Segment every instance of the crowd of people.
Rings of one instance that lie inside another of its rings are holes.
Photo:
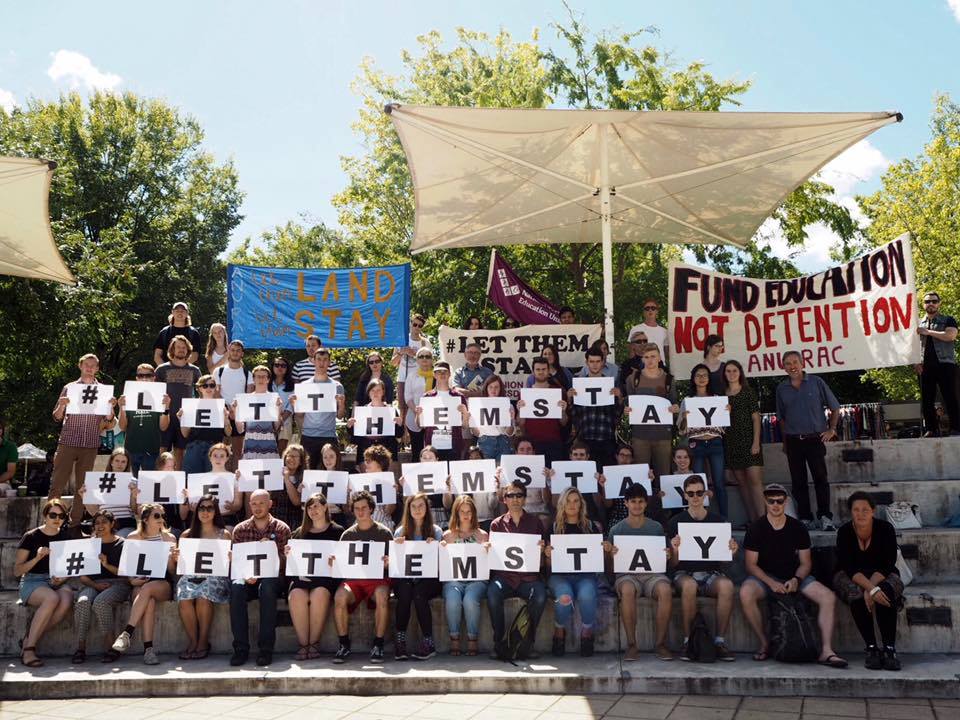
[[[804,371],[802,354],[790,350],[781,357],[786,377],[776,389],[776,406],[793,488],[764,483],[758,400],[738,360],[724,357],[723,337],[708,336],[702,361],[691,370],[685,397],[726,396],[731,423],[721,428],[688,424],[677,381],[669,372],[669,333],[657,322],[658,303],[643,303],[644,320],[629,332],[629,355],[618,367],[603,339],[587,350],[582,367],[563,367],[556,347],[546,346],[532,361],[526,388],[562,390],[558,418],[522,417],[523,399],[514,400],[507,425],[481,429],[468,410],[468,398],[506,396],[505,382],[484,365],[480,344],[468,344],[460,368],[436,359],[421,314],[411,317],[409,343],[386,357],[371,351],[354,393],[353,407],[397,407],[394,423],[379,436],[354,435],[340,370],[318,336],[305,338],[306,357],[292,365],[283,355],[248,370],[242,341],[229,339],[223,324],[213,324],[204,356],[206,374],[197,365],[201,341],[184,303],[176,303],[156,343],[154,363],[137,366],[136,381],[165,383],[162,411],[135,409],[120,395],[106,415],[67,413],[69,385],[64,387],[52,415],[62,426],[43,525],[26,533],[17,552],[15,573],[21,577],[20,600],[36,610],[23,646],[22,662],[32,668],[43,664],[35,649],[42,635],[74,610],[78,637],[74,663],[85,662],[91,610],[103,630],[112,627],[114,608],[131,599],[128,625],[116,639],[105,638],[103,661],[111,662],[129,649],[131,636],[140,628],[146,664],[159,662],[152,643],[158,603],[176,600],[188,641],[181,660],[207,657],[214,605],[229,603],[235,666],[249,659],[247,601],[260,599],[257,664],[272,662],[278,598],[286,597],[299,646],[297,660],[320,657],[319,641],[332,606],[339,645],[332,661],[343,663],[351,656],[350,614],[363,603],[376,613],[370,661],[383,662],[391,594],[395,596],[394,659],[430,659],[436,652],[429,600],[444,598],[451,654],[477,655],[482,600],[486,599],[497,657],[510,654],[503,600],[519,596],[526,604],[532,638],[545,605],[553,601],[553,655],[563,655],[574,609],[579,613],[579,651],[589,657],[605,573],[550,573],[553,536],[602,533],[609,559],[617,554],[617,538],[626,535],[663,536],[668,573],[619,573],[608,582],[620,601],[627,660],[637,660],[637,598],[650,597],[656,606],[654,655],[663,660],[687,657],[698,595],[717,598],[717,619],[712,641],[719,660],[734,660],[725,638],[737,591],[725,562],[679,560],[681,523],[726,523],[729,515],[728,478],[736,483],[748,518],[743,548],[731,539],[730,553],[744,552],[748,577],[739,590],[740,605],[759,642],[755,661],[770,655],[758,601],[775,594],[800,594],[816,605],[822,642],[819,662],[839,669],[848,663],[832,650],[836,599],[847,603],[867,648],[866,667],[899,670],[895,646],[897,610],[902,603],[893,527],[875,516],[871,496],[856,492],[848,501],[852,519],[837,532],[838,569],[831,589],[812,577],[810,529],[835,530],[823,445],[836,436],[839,402],[823,380]],[[176,576],[177,543],[186,538],[276,542],[282,563],[290,538],[386,542],[489,543],[490,532],[540,535],[543,563],[539,572],[492,571],[488,580],[443,583],[433,578],[366,580],[284,576],[236,581],[214,576]],[[190,473],[236,472],[236,460],[282,458],[284,488],[235,494],[227,503],[211,495],[164,505],[141,503],[134,479],[128,504],[99,506],[82,503],[84,475],[93,468],[101,431],[118,424],[125,438],[107,465],[111,471],[178,470]],[[489,492],[403,495],[401,451],[405,446],[420,463],[542,454],[545,461],[545,488],[505,481]],[[345,504],[334,505],[321,493],[300,497],[305,469],[342,470],[343,430],[356,447],[356,472],[394,472],[398,502],[380,505],[368,491],[354,492]],[[88,531],[102,540],[101,575],[80,578],[79,595],[64,578],[50,577],[49,544]],[[116,567],[125,537],[173,544],[165,579],[120,577]],[[928,305],[927,345],[922,372],[944,377],[957,325],[938,321]],[[552,464],[562,460],[594,461],[598,492],[551,491]],[[628,424],[627,438],[620,433],[632,394],[667,398],[676,426]],[[182,402],[193,397],[224,400],[223,428],[182,427]],[[651,491],[634,483],[619,497],[606,497],[603,466],[648,464]],[[614,377],[612,405],[577,405],[574,377]],[[459,398],[459,414],[448,427],[422,426],[423,398]],[[237,395],[260,394],[278,407],[275,421],[238,421]],[[294,388],[300,382],[331,384],[336,400],[333,411],[312,412]],[[659,478],[683,474],[683,509],[665,510]],[[668,629],[675,594],[681,602],[683,648],[669,648]],[[87,354],[79,360],[79,385],[97,384],[98,358]],[[408,649],[407,630],[415,613],[422,641]],[[76,491],[71,505],[60,499],[73,478]],[[788,497],[794,501],[797,519],[785,514]],[[817,514],[810,504],[809,478],[813,479]],[[516,656],[536,657],[528,643]],[[573,323],[573,311],[564,307],[561,319]]]

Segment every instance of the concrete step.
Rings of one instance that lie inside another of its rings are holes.
[[[847,506],[848,497],[855,491],[863,491],[872,495],[878,504],[887,504],[897,501],[903,501],[918,505],[923,523],[926,527],[942,526],[946,520],[960,512],[960,479],[914,480],[902,479],[877,482],[836,483],[831,485],[831,499],[832,511],[838,522],[847,520],[850,516]]]
[[[902,653],[960,653],[960,622],[953,623],[954,614],[960,619],[960,585],[951,584],[931,585],[910,585],[906,591],[906,612],[900,616],[897,646]],[[25,633],[33,611],[17,604],[15,592],[0,592],[0,656],[18,654],[17,642]],[[154,641],[157,652],[176,655],[185,647],[185,637],[175,603],[166,601],[159,609]],[[623,643],[616,601],[611,595],[602,595],[594,634],[597,652],[615,652]],[[39,646],[42,656],[69,656],[75,648],[73,619],[71,614],[62,624],[46,633]],[[843,652],[862,651],[863,644],[847,609],[838,604],[834,647]],[[744,652],[755,650],[756,642],[737,605],[725,637],[733,651]],[[211,635],[214,654],[232,652],[228,605],[217,605]],[[641,648],[651,648],[654,643],[654,606],[649,599],[639,599],[638,604],[637,642]],[[364,649],[373,636],[373,616],[364,605],[351,618],[351,634],[356,648]],[[432,602],[434,633],[439,650],[446,651],[449,645],[447,625],[442,600],[436,599]],[[292,653],[298,645],[287,613],[282,609],[279,618],[277,653]],[[552,604],[549,600],[537,632],[536,647],[542,651],[550,649],[553,626]],[[679,600],[675,600],[670,632],[670,646],[678,649],[681,645]],[[487,613],[483,607],[480,640],[480,648],[486,652],[492,648],[491,628]],[[323,650],[333,653],[338,643],[332,622],[329,618],[321,642]],[[125,605],[118,610],[114,625],[107,634],[111,642],[124,626],[129,607]],[[715,614],[715,600],[700,598],[699,608],[713,626]],[[88,644],[92,653],[101,648],[101,630],[94,624]],[[251,639],[256,637],[258,607],[255,601],[249,604]],[[567,650],[576,652],[578,631],[576,625],[568,630]],[[513,598],[507,602],[507,624],[521,603]],[[420,639],[416,622],[411,622],[409,638],[411,646]],[[140,632],[135,634],[131,655],[140,652]],[[391,620],[388,642],[392,641],[393,627]]]
[[[513,665],[481,658],[439,656],[425,663],[387,661],[384,665],[369,665],[364,654],[356,653],[346,665],[332,665],[328,657],[301,663],[279,656],[269,668],[230,668],[222,656],[186,662],[167,656],[159,666],[145,667],[133,658],[115,667],[96,662],[71,667],[66,660],[53,660],[40,669],[27,669],[14,662],[2,663],[3,695],[8,699],[38,699],[116,697],[262,695],[365,695],[471,693],[516,693],[520,694],[603,693],[650,695],[681,694],[876,698],[960,699],[960,657],[932,654],[905,656],[903,671],[896,673],[864,670],[861,656],[851,655],[849,669],[835,670],[809,664],[753,663],[748,656],[740,656],[737,662],[706,665],[658,661],[649,655],[636,662],[624,663],[617,654],[605,654],[586,659],[578,657],[548,658]],[[654,710],[655,697],[645,707]]]

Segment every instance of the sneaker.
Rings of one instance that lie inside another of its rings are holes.
[[[404,661],[408,660],[409,656],[405,640],[396,640],[394,647],[394,657],[396,661]]]
[[[350,648],[343,644],[340,644],[336,653],[333,658],[333,663],[338,664],[342,664],[346,662],[351,652]]]
[[[674,660],[674,655],[665,644],[661,644],[656,646],[655,651],[655,655],[659,660],[664,661],[670,661]]]
[[[900,671],[902,666],[894,648],[886,647],[883,653],[882,662],[882,666],[884,670],[893,671]]]
[[[234,652],[229,661],[231,666],[242,666],[249,660],[249,651],[244,649],[235,648]]]
[[[374,645],[370,652],[370,659],[369,657],[371,663],[384,663],[384,652],[383,647],[378,645]]]
[[[130,635],[127,631],[123,631],[116,639],[112,646],[113,650],[120,653],[124,653],[128,651],[131,639]]]
[[[565,653],[565,637],[559,637],[555,635],[552,639],[551,654],[555,657],[562,657]]]
[[[157,655],[153,647],[151,647],[144,650],[143,660],[146,665],[155,665],[160,664],[160,660]]]
[[[732,662],[736,660],[736,656],[728,648],[725,643],[715,643],[717,659],[721,661]]]
[[[826,516],[820,517],[820,526],[821,530],[830,532],[834,532],[837,530],[837,526],[832,519]]]
[[[421,641],[421,643],[417,651],[412,654],[413,659],[424,661],[430,659],[436,655],[436,650],[433,641],[428,639]]]
[[[688,662],[692,662],[688,654],[688,642],[689,641],[685,640],[682,645],[680,653],[680,657],[681,661]]]
[[[580,657],[592,657],[594,653],[594,636],[589,636],[587,637],[581,637],[580,642]]]
[[[864,666],[868,669],[875,670],[883,669],[883,660],[881,652],[876,646],[868,646],[865,650],[866,654]]]
[[[256,660],[256,666],[268,666],[272,663],[273,657],[272,651],[265,650],[261,650],[258,654]]]

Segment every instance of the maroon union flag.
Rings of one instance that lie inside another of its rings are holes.
[[[523,325],[534,324],[559,324],[559,308],[532,288],[518,276],[514,269],[493,250],[491,254],[490,268],[488,278],[488,295],[491,301],[509,317]]]

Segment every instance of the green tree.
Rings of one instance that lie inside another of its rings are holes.
[[[152,343],[176,299],[188,302],[195,325],[205,326],[224,315],[224,268],[220,258],[239,219],[241,195],[232,163],[219,164],[202,147],[203,133],[198,123],[162,101],[144,99],[132,94],[95,94],[86,101],[74,93],[53,102],[34,100],[9,115],[0,110],[0,154],[44,158],[58,163],[49,195],[53,233],[62,254],[79,281],[75,287],[18,278],[0,277],[0,319],[7,331],[0,353],[0,403],[18,436],[46,443],[57,433],[48,412],[62,383],[75,376],[77,357],[89,351],[101,357],[102,379],[122,384],[139,362],[152,361]]]
[[[941,295],[943,311],[955,315],[960,311],[960,287],[957,282],[960,272],[960,253],[957,248],[960,235],[960,106],[946,94],[935,97],[935,105],[930,124],[932,136],[920,156],[905,159],[889,167],[882,177],[880,189],[871,195],[858,198],[859,204],[871,222],[868,232],[870,244],[876,246],[890,241],[905,232],[911,232],[916,281],[918,293],[936,291]],[[866,375],[876,381],[892,399],[919,399],[919,388],[913,368],[890,368],[870,371]]]

